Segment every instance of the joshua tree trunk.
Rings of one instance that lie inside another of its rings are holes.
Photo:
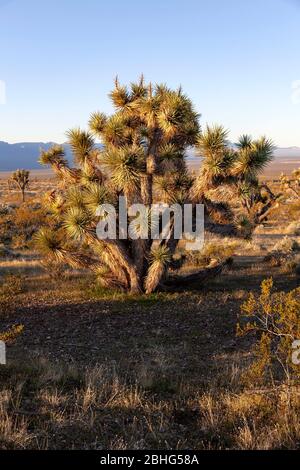
[[[146,206],[150,207],[153,202],[153,177],[156,172],[157,168],[156,157],[157,149],[159,142],[161,133],[158,129],[154,133],[152,141],[150,145],[146,159],[146,176],[142,178],[142,183],[141,187],[142,197],[143,202]]]

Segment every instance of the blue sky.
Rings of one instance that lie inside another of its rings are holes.
[[[240,133],[249,133],[255,136],[266,134],[280,146],[300,145],[300,94],[292,90],[292,83],[300,79],[300,0],[153,0],[146,2],[139,0],[0,0],[0,80],[6,83],[6,104],[0,104],[0,139],[11,142],[30,141],[65,141],[65,130],[74,126],[85,127],[90,113],[96,110],[112,112],[107,95],[111,88],[115,74],[125,83],[135,79],[143,72],[146,79],[176,87],[180,84],[194,102],[197,109],[202,115],[201,123],[221,123],[231,131],[230,138],[234,141]]]

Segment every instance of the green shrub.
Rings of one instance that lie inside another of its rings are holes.
[[[237,247],[237,243],[234,241],[230,241],[226,240],[218,243],[214,242],[207,243],[201,251],[191,252],[188,253],[188,261],[198,266],[206,266],[215,261],[221,262],[233,256],[235,251]]]
[[[273,286],[273,278],[262,281],[260,294],[251,293],[247,301],[242,304],[241,311],[241,319],[238,325],[237,332],[239,336],[244,336],[251,333],[255,334],[256,341],[254,350],[255,354],[255,361],[248,370],[246,375],[249,381],[258,382],[263,382],[266,378],[271,376],[272,380],[280,380],[284,378],[289,382],[299,382],[300,378],[300,365],[296,365],[293,360],[293,355],[294,351],[293,346],[294,341],[300,340],[300,287],[287,293],[274,291]]]

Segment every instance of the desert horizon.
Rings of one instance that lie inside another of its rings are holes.
[[[263,171],[260,178],[268,180],[279,180],[282,173],[289,175],[291,175],[294,170],[300,167],[300,157],[294,159],[288,158],[288,160],[285,160],[280,157],[270,162]],[[55,177],[55,173],[50,169],[34,169],[26,168],[30,171],[32,179],[36,178],[40,180],[47,178],[51,178]],[[187,165],[189,170],[198,172],[201,167],[201,157],[187,158]],[[6,180],[10,178],[13,172],[13,171],[0,171],[0,180]]]

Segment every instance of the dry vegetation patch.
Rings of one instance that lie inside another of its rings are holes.
[[[210,237],[203,251],[192,256],[184,269],[189,270],[231,257],[233,262],[220,277],[208,282],[205,286],[147,295],[131,295],[112,289],[103,289],[85,269],[56,271],[56,267],[42,260],[31,244],[36,228],[45,222],[47,215],[40,210],[39,202],[49,181],[31,188],[35,195],[20,207],[4,193],[5,209],[1,209],[0,284],[0,330],[6,340],[11,336],[11,343],[8,347],[8,366],[0,366],[0,449],[226,449],[271,449],[300,448],[300,419],[299,385],[275,375],[253,376],[249,385],[244,374],[257,360],[255,346],[261,335],[254,333],[236,338],[236,326],[242,303],[248,302],[250,292],[258,299],[262,280],[272,276],[277,291],[291,291],[299,286],[299,280],[296,267],[286,272],[286,257],[283,264],[267,263],[265,258],[275,245],[280,253],[291,254],[297,264],[299,206],[286,210],[259,227],[250,241],[225,241],[218,236]],[[182,272],[181,259],[188,255],[180,249],[172,270]]]

